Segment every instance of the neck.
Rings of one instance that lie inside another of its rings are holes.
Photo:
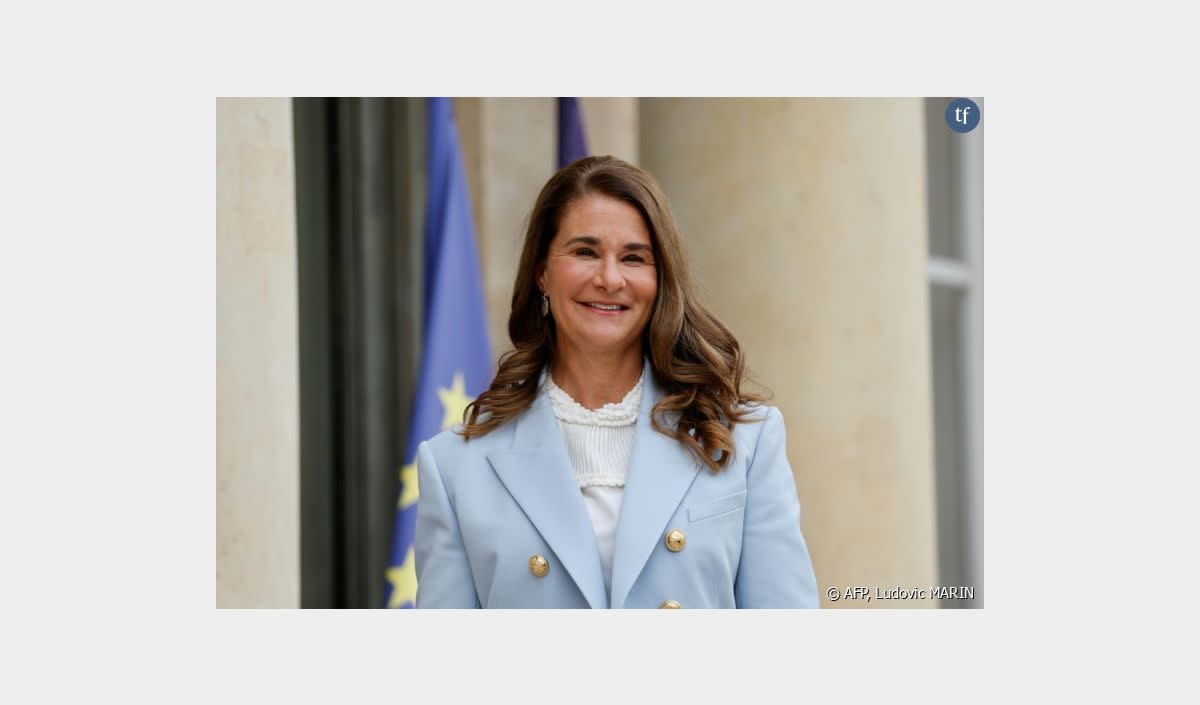
[[[610,403],[620,402],[636,383],[643,371],[643,354],[640,344],[627,350],[614,354],[600,354],[561,350],[552,363],[550,373],[555,383],[578,403],[591,411]]]

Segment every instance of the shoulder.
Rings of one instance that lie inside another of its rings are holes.
[[[764,404],[740,404],[738,408],[746,414],[744,423],[759,423],[765,421],[770,417],[781,418],[781,414],[777,407]]]
[[[510,421],[484,435],[467,439],[461,434],[462,424],[457,424],[420,444],[428,453],[443,477],[457,469],[486,462],[486,456],[489,451],[507,447],[511,444],[511,438],[513,423]]]
[[[735,447],[751,462],[760,446],[766,441],[772,441],[784,434],[784,426],[782,414],[777,407],[765,404],[747,405],[743,404],[739,408],[747,413],[743,421],[735,425],[733,431]]]
[[[462,435],[462,424],[458,423],[424,442],[433,457],[439,464],[446,460],[453,462],[477,458],[482,460],[486,453],[494,448],[505,447],[511,443],[512,423],[505,423],[488,433],[468,439]]]

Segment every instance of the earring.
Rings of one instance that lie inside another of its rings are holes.
[[[543,291],[542,296],[541,309],[541,313],[544,317],[548,315],[549,311],[549,303],[547,295]]]

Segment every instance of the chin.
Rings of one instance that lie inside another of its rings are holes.
[[[586,346],[594,350],[602,352],[618,352],[628,347],[628,342],[621,340],[616,340],[609,338],[598,338],[589,338],[583,341]]]
[[[636,337],[632,339],[624,336],[600,335],[584,335],[579,341],[582,347],[599,352],[619,352],[627,349],[637,341]]]

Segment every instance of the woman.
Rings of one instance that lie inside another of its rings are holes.
[[[799,524],[799,508],[780,413],[741,388],[746,364],[736,339],[698,300],[676,223],[660,187],[648,173],[613,157],[590,157],[571,164],[545,184],[531,212],[515,283],[508,329],[515,349],[503,356],[491,386],[468,407],[466,424],[421,444],[418,454],[419,497],[416,533],[417,607],[766,608],[819,606],[815,578]]]

